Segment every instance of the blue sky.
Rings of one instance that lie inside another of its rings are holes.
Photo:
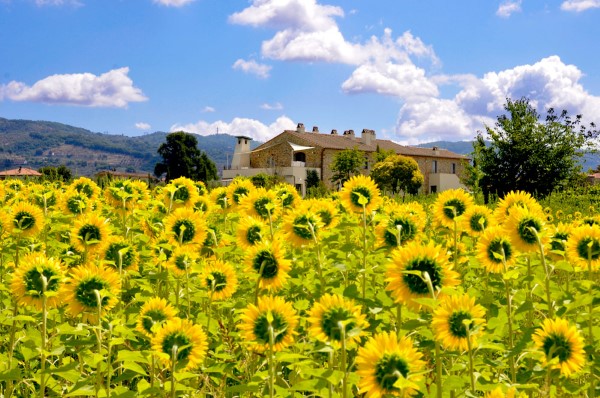
[[[547,106],[583,114],[587,121],[600,121],[600,0],[461,0],[249,0],[0,0],[0,118],[56,121],[110,134],[138,135],[150,132],[183,130],[203,135],[218,133],[243,134],[263,141],[301,122],[309,129],[317,125],[321,131],[373,128],[379,137],[410,144],[440,140],[471,140],[503,111],[504,98],[528,97],[542,112]]]

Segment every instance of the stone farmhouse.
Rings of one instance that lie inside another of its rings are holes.
[[[468,157],[435,147],[431,148],[423,148],[399,145],[389,140],[377,139],[374,130],[364,129],[360,137],[356,136],[352,129],[340,134],[335,129],[328,134],[321,134],[316,126],[310,131],[306,131],[303,124],[299,123],[296,130],[286,130],[253,150],[249,149],[251,138],[244,136],[238,136],[231,164],[222,173],[223,183],[227,185],[235,176],[252,176],[259,173],[276,174],[284,177],[287,182],[295,186],[303,196],[306,192],[306,170],[316,170],[322,181],[331,188],[334,188],[330,180],[333,174],[330,168],[336,154],[343,150],[355,148],[365,153],[365,163],[363,173],[368,175],[374,163],[374,155],[378,148],[387,151],[392,150],[398,154],[415,158],[424,177],[424,182],[421,192],[430,193],[461,187],[459,177],[464,169],[464,162],[469,161]]]

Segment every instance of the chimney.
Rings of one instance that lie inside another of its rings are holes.
[[[330,134],[333,135],[338,135],[338,133],[336,129],[332,129]]]
[[[432,149],[434,151],[438,150],[440,148],[436,146],[433,146]]]
[[[252,138],[245,136],[237,136],[236,139],[237,139],[235,148],[231,163],[231,169],[236,170],[240,169],[249,168],[250,164],[250,141],[252,141]]]
[[[319,133],[319,129],[318,126],[313,126],[312,131],[314,133]]]
[[[305,132],[305,128],[303,123],[298,123],[297,126],[297,130],[295,130],[299,133],[303,133]]]
[[[354,130],[346,130],[343,135],[346,136],[351,137],[349,138],[353,138],[355,137]]]
[[[361,137],[363,142],[368,146],[374,145],[376,141],[376,135],[374,130],[367,129],[363,129],[362,132]]]

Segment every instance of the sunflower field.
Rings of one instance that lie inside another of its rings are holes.
[[[257,188],[244,178],[210,191],[202,183],[180,178],[152,190],[142,181],[114,180],[103,189],[83,176],[67,185],[48,185],[12,180],[0,182],[0,328],[0,397],[367,397],[593,397],[600,395],[599,320],[600,217],[588,209],[575,211],[545,209],[527,193],[513,191],[492,207],[476,204],[472,196],[461,190],[444,191],[429,205],[397,201],[381,195],[371,178],[357,175],[346,182],[341,191],[325,199],[302,199],[292,186],[281,184],[271,189]]]

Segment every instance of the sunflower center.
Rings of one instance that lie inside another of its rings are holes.
[[[30,213],[26,211],[19,211],[14,218],[14,226],[22,230],[28,230],[34,227],[36,222],[35,217]]]
[[[536,233],[531,229],[534,229],[538,232],[541,231],[542,226],[540,222],[536,219],[531,217],[524,217],[519,223],[517,229],[518,234],[521,239],[526,243],[530,245],[537,243]]]
[[[56,274],[52,269],[48,268],[44,268],[41,272],[36,268],[31,268],[24,276],[24,282],[26,290],[26,295],[33,297],[42,297],[43,293],[43,283],[42,276],[45,277],[47,282],[46,287],[46,291],[57,291],[59,287],[59,281]]]
[[[197,201],[194,206],[195,209],[200,211],[205,212],[208,210],[208,205],[205,200],[206,199],[202,199],[198,201]]]
[[[90,185],[86,183],[80,183],[75,186],[76,191],[81,193],[87,197],[87,198],[91,198],[93,196],[94,192],[93,188]]]
[[[274,343],[276,344],[283,340],[287,333],[287,322],[284,316],[277,312],[271,310],[272,322],[271,326],[272,326],[274,337]],[[254,323],[253,331],[258,341],[268,345],[269,342],[269,322],[267,318],[267,313],[262,313],[257,318]]]
[[[195,235],[195,228],[194,223],[187,219],[182,219],[176,221],[172,229],[172,231],[178,239],[183,244],[192,241]]]
[[[577,252],[580,258],[584,259],[597,260],[600,256],[600,243],[598,240],[591,237],[583,237],[577,245]]]
[[[91,308],[97,308],[98,304],[96,295],[95,290],[99,291],[110,288],[109,284],[105,281],[95,276],[90,278],[79,283],[75,291],[75,296],[78,301],[85,306]],[[103,306],[109,301],[109,297],[104,297],[103,296],[101,302]]]
[[[399,389],[393,386],[401,374],[405,379],[409,373],[409,368],[406,360],[395,353],[391,354],[384,354],[382,358],[377,362],[375,372],[375,378],[379,386],[386,391],[398,391]]]
[[[348,331],[352,330],[356,325],[353,314],[344,308],[338,307],[336,308],[332,308],[324,312],[321,324],[323,332],[332,340],[341,341],[342,339],[342,334],[339,322],[351,321],[346,323],[345,328],[344,326],[346,336]]]
[[[278,263],[276,258],[273,253],[267,250],[263,250],[258,252],[253,261],[253,268],[259,273],[262,278],[266,279],[270,279],[276,277],[278,273]]]
[[[510,243],[506,240],[501,237],[495,237],[489,244],[487,249],[488,259],[493,262],[498,263],[502,263],[504,259],[495,258],[494,253],[502,256],[504,250],[504,257],[507,261],[511,258],[512,254],[512,249]]]
[[[181,186],[174,192],[173,199],[175,201],[187,202],[189,200],[190,196],[189,190],[185,186]]]
[[[259,215],[261,217],[265,219],[269,219],[269,211],[266,207],[266,205],[271,203],[271,202],[270,198],[266,197],[262,197],[255,200],[254,205],[253,204],[255,210]]]
[[[283,208],[284,207],[290,207],[294,200],[294,195],[288,191],[284,190],[279,193],[279,196],[282,201]]]
[[[192,261],[190,257],[186,254],[182,254],[178,256],[174,259],[174,263],[177,269],[184,271],[189,267]]]
[[[142,326],[148,333],[152,333],[152,327],[156,324],[160,324],[167,319],[167,317],[164,312],[159,309],[152,309],[145,312],[142,321]]]
[[[443,212],[446,217],[452,220],[457,217],[463,214],[466,210],[466,206],[464,202],[457,198],[453,198],[445,202]]]
[[[305,240],[312,240],[312,235],[309,224],[310,223],[316,232],[317,227],[315,221],[306,215],[300,215],[294,219],[293,230],[294,234]]]
[[[565,336],[561,334],[551,333],[553,334],[548,335],[544,341],[543,347],[544,353],[552,358],[558,357],[560,362],[564,362],[570,358],[572,351],[571,344],[569,340]]]
[[[432,285],[434,289],[441,285],[441,270],[439,265],[433,260],[429,258],[418,258],[411,261],[406,267],[406,271],[419,271],[422,273],[427,272],[431,280]],[[421,276],[412,274],[404,274],[403,279],[410,291],[415,294],[424,295],[429,293],[429,289],[427,283],[423,280]]]
[[[223,192],[218,195],[215,201],[221,208],[225,208],[227,204],[227,196],[226,192]]]
[[[186,360],[189,356],[192,350],[191,339],[185,334],[183,332],[177,331],[166,336],[163,341],[162,348],[163,352],[167,354],[172,358],[173,350],[174,347],[177,346],[177,355],[176,360],[181,361]]]
[[[117,268],[120,264],[121,268],[126,268],[132,265],[135,258],[133,250],[127,244],[119,243],[112,243],[108,248],[105,255],[105,259],[114,263]],[[130,250],[122,250],[127,248]],[[118,255],[120,251],[122,254]]]
[[[206,279],[206,284],[211,290],[214,289],[214,292],[219,292],[226,288],[227,284],[227,278],[225,274],[217,271],[210,272],[210,277]]]
[[[466,338],[468,335],[468,331],[467,326],[462,322],[465,320],[471,320],[472,318],[471,314],[465,311],[457,311],[452,313],[448,319],[448,323],[450,332],[454,337],[459,338]]]
[[[100,229],[95,225],[89,224],[85,224],[79,231],[79,237],[81,237],[84,243],[87,244],[91,242],[92,241],[99,241],[101,240],[101,236]]]
[[[239,204],[241,198],[249,193],[249,189],[246,187],[237,187],[234,191],[232,195],[233,199],[236,204]]]
[[[258,225],[253,225],[248,228],[248,229],[246,233],[246,238],[248,242],[252,245],[253,245],[260,242],[261,240],[261,227]]]
[[[469,223],[471,230],[478,232],[480,232],[484,231],[487,226],[488,222],[487,218],[482,214],[475,214],[470,218]]]
[[[320,210],[318,210],[317,213],[323,223],[325,227],[329,225],[330,225],[333,220],[333,215],[328,210],[324,209]]]
[[[587,217],[582,220],[582,224],[585,225],[593,226],[594,225],[600,225],[600,222],[596,219],[592,217]]]
[[[399,233],[401,243],[411,240],[416,236],[417,228],[415,224],[408,219],[404,218],[396,218],[391,220],[388,224],[389,227],[385,230],[384,234],[384,238],[386,245],[391,246],[398,246],[398,235]]]
[[[75,195],[70,197],[69,197],[66,202],[66,206],[70,212],[75,214],[79,214],[83,213],[83,212],[86,207],[85,199],[84,201],[79,195]]]
[[[362,205],[359,200],[361,196],[367,199],[366,205],[367,203],[368,205],[371,201],[371,192],[368,187],[361,186],[357,186],[352,189],[352,190],[350,194],[350,198],[352,203],[356,206],[362,208],[363,205]]]
[[[551,250],[560,251],[565,251],[565,242],[568,238],[570,234],[563,232],[557,232],[553,237],[550,244],[551,244]],[[586,259],[587,257],[587,252],[586,254]]]

